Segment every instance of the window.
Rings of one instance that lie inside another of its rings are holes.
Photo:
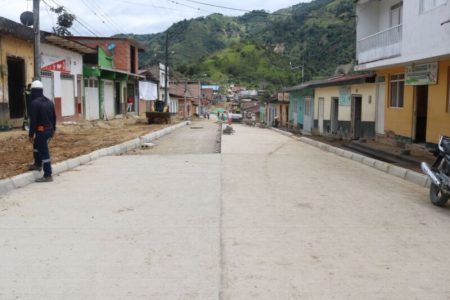
[[[311,114],[311,98],[309,97],[305,97],[305,116],[310,116]]]
[[[424,13],[433,9],[439,6],[446,5],[448,1],[449,0],[420,0],[420,13]]]
[[[405,75],[403,74],[397,74],[395,75],[391,75],[390,78],[390,107],[394,107],[401,108],[403,107],[404,99],[404,85]]]
[[[398,26],[402,24],[403,8],[403,2],[401,2],[391,7],[390,18],[391,27],[393,27]]]
[[[98,81],[95,79],[85,79],[85,87],[92,88],[98,88]]]

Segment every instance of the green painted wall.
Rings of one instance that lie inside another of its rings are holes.
[[[113,66],[113,58],[107,55],[105,51],[100,47],[98,47],[98,64],[103,67],[110,68],[114,67]]]

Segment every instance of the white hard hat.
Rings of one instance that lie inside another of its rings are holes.
[[[43,85],[41,81],[37,80],[33,81],[31,85],[31,89],[43,89]]]

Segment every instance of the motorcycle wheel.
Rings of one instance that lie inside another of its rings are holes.
[[[447,203],[450,198],[450,196],[443,193],[442,192],[440,188],[436,185],[432,183],[430,189],[430,199],[433,205],[438,206],[443,206]]]

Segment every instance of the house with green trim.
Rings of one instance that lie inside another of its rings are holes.
[[[133,39],[120,38],[86,37],[74,36],[69,39],[71,39],[97,50],[95,54],[88,54],[84,56],[83,75],[84,75],[83,96],[83,115],[87,120],[108,119],[112,119],[119,115],[128,113],[139,114],[139,79],[145,78],[138,73],[138,53],[144,50],[143,46]],[[131,103],[131,109],[127,112],[127,103]]]

